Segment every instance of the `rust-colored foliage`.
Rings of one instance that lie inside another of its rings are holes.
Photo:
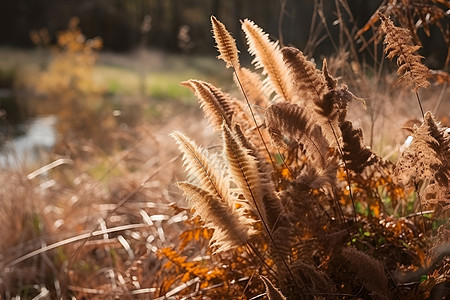
[[[252,109],[252,99],[247,95],[256,95],[260,104],[261,93],[241,84],[240,76],[245,76],[239,64],[235,42],[222,23],[212,16],[214,32],[221,60],[234,69],[236,82],[243,93],[243,99],[233,100],[233,107],[249,106],[238,115],[230,106],[231,100],[221,101],[212,95],[198,92],[200,85],[207,91],[207,83],[194,80],[188,82],[200,98],[204,111],[223,138],[223,148],[214,154],[202,150],[180,133],[174,133],[184,157],[188,181],[178,184],[189,200],[190,206],[204,223],[194,222],[194,228],[183,232],[178,246],[159,250],[160,257],[166,260],[165,266],[172,275],[161,286],[160,297],[175,294],[201,298],[245,298],[264,292],[269,299],[312,299],[316,297],[334,299],[340,295],[379,299],[421,297],[442,291],[441,281],[449,275],[441,266],[447,263],[441,259],[420,285],[416,271],[427,268],[427,262],[443,250],[427,250],[425,237],[434,233],[431,227],[446,223],[440,217],[448,208],[448,133],[434,119],[430,112],[426,112],[423,124],[414,130],[414,143],[402,155],[397,165],[378,156],[364,144],[362,133],[347,117],[347,109],[351,100],[361,100],[330,74],[325,60],[321,71],[301,51],[292,47],[281,48],[250,20],[242,22],[256,69],[262,68],[263,82],[255,85],[256,76],[252,76],[253,86],[264,87],[266,107],[265,114]],[[399,74],[417,89],[428,85],[425,68],[418,57],[408,35],[383,17],[384,29],[387,35],[387,58],[398,56]],[[431,216],[424,217],[407,193],[412,184],[419,198],[431,211]],[[195,254],[187,255],[188,245],[195,244],[212,237],[212,249],[196,248]],[[441,239],[434,242],[435,249],[443,248]],[[424,182],[427,175],[434,175],[430,182]],[[407,180],[402,183],[395,180],[403,176]],[[198,225],[214,230],[212,234]],[[210,167],[209,161],[220,169]],[[205,100],[215,105],[205,105]],[[415,166],[420,159],[420,167]]]

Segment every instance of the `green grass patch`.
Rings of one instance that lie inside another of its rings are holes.
[[[179,101],[185,102],[189,99],[192,99],[192,92],[187,88],[180,85],[180,82],[187,79],[186,76],[169,73],[165,74],[160,73],[158,74],[152,74],[146,78],[146,95],[152,98],[159,99],[173,99]]]

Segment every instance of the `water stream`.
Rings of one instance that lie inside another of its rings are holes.
[[[28,120],[20,125],[23,129],[24,134],[10,139],[3,143],[2,147],[0,149],[0,167],[5,168],[20,168],[40,160],[44,155],[49,153],[56,142],[57,134],[55,126],[57,121],[56,116],[51,115],[49,116],[39,117]]]

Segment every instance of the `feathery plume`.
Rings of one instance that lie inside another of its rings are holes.
[[[225,166],[219,162],[217,158],[209,153],[207,150],[198,146],[190,139],[180,132],[175,131],[171,135],[176,141],[179,147],[179,149],[183,154],[183,164],[188,175],[188,181],[202,187],[205,190],[215,196],[220,198],[225,202],[232,202],[229,195],[229,185],[228,178],[225,173]]]
[[[256,203],[257,206],[260,203],[263,196],[262,193],[262,188],[259,175],[257,163],[256,159],[249,154],[250,150],[246,149],[239,141],[235,133],[224,123],[222,127],[224,142],[224,150],[228,164],[230,173],[240,192],[249,203]]]
[[[224,140],[224,150],[231,176],[230,178],[237,187],[239,193],[243,195],[246,200],[253,208],[260,219],[266,226],[267,231],[270,233],[273,227],[275,220],[269,216],[268,203],[275,200],[266,192],[271,189],[264,185],[269,181],[264,179],[267,175],[259,173],[259,167],[256,158],[250,154],[250,150],[243,146],[237,135],[224,123],[222,127]]]
[[[263,80],[263,87],[266,94],[270,96],[274,91],[276,95],[273,100],[275,101],[279,100],[292,101],[292,95],[290,82],[285,71],[285,65],[284,65],[278,42],[272,42],[264,31],[253,22],[247,19],[242,22],[242,28],[245,33],[248,45],[249,45],[249,53],[255,57],[253,63],[257,69],[263,68],[263,74],[268,76]]]
[[[305,102],[311,98],[316,105],[319,105],[322,100],[323,95],[327,92],[327,83],[321,75],[319,70],[317,70],[315,64],[306,59],[303,53],[299,50],[293,47],[285,47],[281,49],[284,61],[289,70],[290,78],[292,78],[292,82],[296,89],[295,91],[299,101]]]
[[[182,82],[181,85],[191,88],[195,93],[200,101],[200,105],[204,112],[206,116],[214,126],[217,131],[219,131],[223,122],[225,121],[227,125],[231,126],[233,116],[235,112],[235,105],[229,95],[223,92],[219,89],[215,87],[211,84],[203,81],[190,79],[190,80]]]
[[[238,246],[242,246],[249,242],[250,236],[255,233],[251,226],[251,220],[246,218],[231,207],[200,187],[194,185],[186,182],[180,182],[176,184],[184,193],[191,207],[195,209],[194,215],[198,215],[205,223],[207,227],[214,229],[213,235],[210,244],[215,249],[215,253],[226,251]]]
[[[382,263],[376,259],[371,257],[365,253],[358,250],[352,247],[349,247],[342,250],[342,257],[346,267],[350,272],[354,273],[356,279],[364,283],[365,288],[372,292],[372,295],[377,295],[377,299],[390,299],[389,294],[387,277]]]
[[[227,30],[224,24],[217,20],[216,16],[211,16],[211,21],[213,30],[213,34],[220,54],[217,58],[224,60],[227,68],[231,67],[238,70],[240,66],[239,61],[238,52],[234,38],[231,35]]]
[[[420,193],[420,199],[425,209],[434,209],[434,216],[436,217],[441,215],[445,216],[446,215],[448,216],[447,212],[450,211],[450,186],[443,186],[437,183],[432,183],[425,187]]]

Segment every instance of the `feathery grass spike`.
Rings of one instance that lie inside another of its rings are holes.
[[[224,150],[227,160],[231,176],[239,191],[249,203],[253,204],[263,222],[266,220],[266,211],[263,203],[264,191],[262,184],[257,162],[255,158],[249,154],[249,150],[240,143],[234,132],[224,123],[222,127],[224,139]]]
[[[250,237],[254,232],[251,226],[251,221],[245,217],[228,205],[210,193],[199,187],[186,182],[180,182],[177,185],[184,193],[190,204],[195,210],[194,215],[199,215],[207,227],[214,229],[213,235],[211,240],[211,244],[215,249],[215,253],[226,251],[238,246],[243,246],[249,241]]]
[[[258,150],[244,134],[238,124],[234,124],[233,131],[235,135],[237,142],[241,144],[244,148],[248,150],[249,155],[256,160],[259,176],[259,180],[262,191],[262,200],[261,204],[257,204],[261,207],[261,212],[265,213],[270,211],[270,214],[264,214],[264,220],[271,229],[275,228],[275,224],[280,225],[281,222],[277,222],[277,221],[282,210],[280,199],[275,192],[275,187],[273,184],[272,179],[270,174],[273,172],[272,165],[268,163],[266,159],[260,154],[266,152],[263,150]]]
[[[211,16],[211,21],[213,30],[213,34],[220,54],[217,58],[224,60],[227,68],[231,67],[238,70],[240,66],[239,61],[238,52],[234,38],[231,35],[227,30],[224,24],[217,20],[216,16]]]
[[[273,100],[275,101],[279,100],[292,101],[292,90],[288,76],[285,67],[278,42],[272,42],[264,31],[250,20],[246,19],[242,23],[242,28],[246,35],[247,42],[249,46],[249,53],[255,56],[253,63],[257,69],[259,68],[263,68],[263,74],[268,76],[263,82],[264,91],[270,96],[273,92],[277,93]]]
[[[195,91],[196,94],[200,101],[200,105],[204,112],[206,116],[214,126],[215,130],[220,130],[221,126],[224,121],[230,126],[232,117],[234,111],[232,101],[227,94],[224,93],[219,89],[215,87],[211,84],[198,80],[191,80],[185,81],[180,84],[187,87],[188,87]]]
[[[219,104],[221,107],[227,119],[232,123],[233,123],[234,119],[237,115],[238,114],[242,112],[242,108],[236,100],[231,98],[230,95],[224,92],[220,89],[216,87],[212,84],[207,82],[204,82],[205,86],[209,88],[210,91],[216,99]]]
[[[229,183],[227,177],[221,172],[224,168],[213,155],[209,154],[207,150],[200,147],[182,133],[175,131],[171,135],[176,141],[180,150],[183,154],[183,160],[185,169],[188,175],[188,180],[192,183],[196,182],[200,186],[208,192],[220,198],[225,202],[232,202],[230,198],[228,189]]]

